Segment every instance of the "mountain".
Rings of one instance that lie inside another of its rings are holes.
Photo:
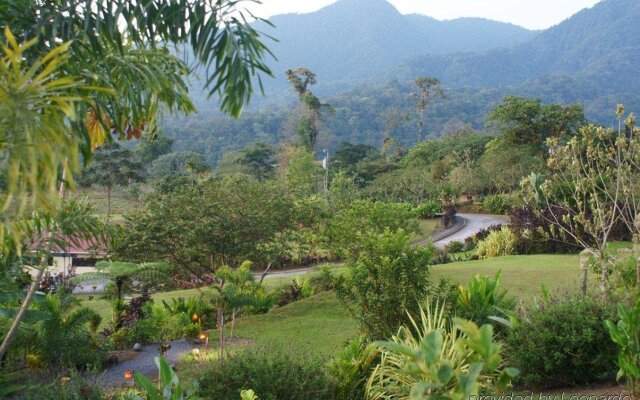
[[[401,77],[405,79],[422,75],[436,76],[446,85],[451,87],[508,88],[515,92],[541,97],[536,91],[541,91],[552,95],[550,100],[581,101],[588,103],[607,97],[617,97],[619,102],[637,99],[636,93],[640,92],[640,64],[635,60],[640,52],[640,0],[604,0],[591,8],[583,10],[560,24],[548,29],[526,42],[511,47],[482,52],[419,56],[387,72],[386,77],[396,79]],[[576,96],[566,96],[565,90],[576,91]],[[547,85],[555,86],[555,90],[548,90]]]
[[[305,66],[317,74],[318,84],[314,90],[319,94],[335,94],[347,87],[353,86],[353,82],[375,76],[411,57],[427,54],[441,54],[454,52],[481,51],[521,43],[534,37],[538,33],[514,25],[476,18],[465,18],[448,21],[441,21],[421,15],[401,15],[393,5],[384,0],[340,0],[316,12],[305,14],[288,14],[271,17],[270,21],[276,28],[261,24],[256,24],[257,29],[276,38],[279,42],[268,45],[278,59],[270,64],[277,79],[265,79],[267,88],[273,90],[289,89],[284,74],[284,70]]]

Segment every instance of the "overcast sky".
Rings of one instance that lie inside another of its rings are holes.
[[[584,8],[593,6],[601,0],[389,0],[402,14],[419,13],[439,19],[451,19],[459,17],[481,17],[500,21],[513,23],[531,29],[544,29],[559,23]],[[334,0],[264,0],[262,5],[249,7],[260,17],[267,18],[273,15],[288,13],[303,13],[315,11],[336,1]]]

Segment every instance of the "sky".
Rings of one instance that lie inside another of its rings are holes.
[[[557,24],[584,8],[591,7],[601,0],[389,0],[402,14],[419,13],[439,19],[451,19],[461,17],[481,17],[504,22],[508,22],[531,29],[544,29]],[[258,16],[264,18],[283,13],[305,13],[312,12],[335,2],[335,0],[262,0],[263,5],[255,5],[248,7]]]

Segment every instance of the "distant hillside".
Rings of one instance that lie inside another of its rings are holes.
[[[632,94],[640,92],[640,65],[635,58],[640,51],[640,0],[605,0],[590,9],[585,9],[562,23],[544,31],[529,41],[504,49],[496,49],[484,52],[442,55],[425,55],[417,57],[389,71],[386,76],[395,79],[408,79],[421,75],[437,76],[446,85],[457,87],[509,88],[513,91],[538,97],[551,97],[549,100],[584,101],[590,109],[592,101],[601,103],[603,98],[614,97],[620,102],[632,102],[638,97]],[[565,91],[575,92],[568,95]]]
[[[320,94],[334,94],[353,86],[354,81],[361,81],[380,73],[410,57],[427,54],[437,54],[487,50],[521,43],[534,37],[538,33],[514,25],[477,18],[465,18],[449,21],[441,21],[421,15],[402,15],[386,0],[341,0],[316,12],[305,14],[290,14],[275,16],[270,19],[275,28],[260,24],[257,29],[277,38],[279,42],[269,46],[279,60],[270,64],[277,79],[267,79],[265,83],[270,93],[289,88],[283,74],[286,69],[306,66],[318,75],[318,84],[315,91]]]

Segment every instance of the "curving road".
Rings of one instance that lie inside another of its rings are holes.
[[[437,248],[442,249],[450,242],[455,241],[464,242],[466,238],[473,236],[476,233],[491,226],[491,225],[504,224],[508,223],[508,216],[478,214],[456,214],[466,220],[466,225],[459,231],[447,237],[433,243]]]

